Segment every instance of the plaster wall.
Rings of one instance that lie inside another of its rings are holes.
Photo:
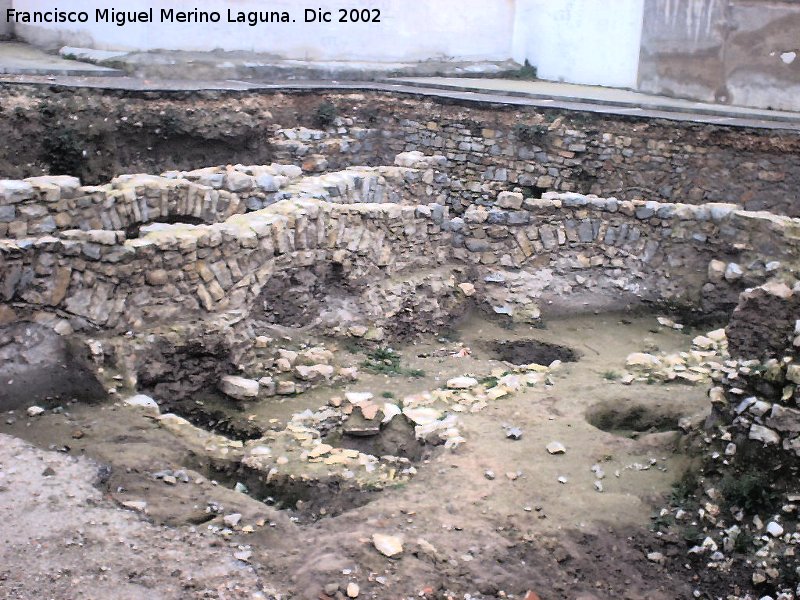
[[[537,67],[538,76],[544,79],[577,83],[631,88],[636,86],[644,0],[615,0],[613,10],[609,10],[608,5],[590,0],[566,0],[559,2],[543,0],[518,0],[514,43],[515,59],[521,62],[526,58]]]
[[[510,56],[510,35],[514,13],[514,1],[485,2],[481,0],[440,0],[434,3],[421,0],[373,0],[358,2],[358,8],[380,10],[380,23],[340,23],[338,9],[344,5],[336,0],[320,0],[307,6],[331,12],[334,23],[304,23],[305,6],[289,0],[275,0],[267,5],[257,0],[209,0],[201,4],[183,1],[166,4],[143,0],[125,2],[124,11],[154,10],[157,21],[160,8],[216,10],[223,16],[219,23],[168,23],[116,25],[94,22],[97,0],[75,0],[69,5],[70,10],[90,12],[89,22],[84,24],[17,25],[19,36],[35,44],[54,48],[66,45],[107,50],[124,50],[243,51],[272,54],[287,59],[323,61],[355,61],[366,62],[415,61],[437,58],[501,60]],[[294,23],[267,23],[254,26],[226,23],[228,9],[235,11],[288,11]],[[50,10],[54,6],[47,0],[14,0],[16,10]]]
[[[13,32],[13,27],[6,19],[6,12],[12,5],[12,0],[0,0],[0,39],[5,39],[10,37]]]
[[[287,59],[319,61],[353,61],[365,64],[436,59],[529,61],[538,68],[540,78],[619,87],[633,87],[636,83],[643,0],[617,0],[617,10],[610,11],[600,3],[589,0],[567,0],[555,3],[544,0],[442,0],[434,3],[421,0],[374,0],[359,3],[359,7],[379,9],[381,13],[381,23],[304,23],[304,9],[289,0],[277,0],[268,4],[268,10],[289,11],[296,23],[263,24],[256,27],[226,24],[135,24],[123,26],[94,22],[95,0],[75,0],[68,9],[89,11],[90,23],[81,24],[16,25],[19,36],[37,45],[52,48],[71,46],[110,50],[244,51],[270,54]],[[227,9],[246,12],[266,9],[257,0],[209,0],[200,8],[220,11],[225,22]],[[48,0],[14,0],[15,9],[31,11],[53,9]],[[160,7],[146,0],[134,0],[125,4],[126,12]],[[313,6],[336,14],[341,2],[323,0]],[[196,6],[187,2],[173,2],[168,6],[190,10]]]
[[[796,2],[782,1],[755,2],[751,0],[645,0],[641,56],[639,68],[639,87],[642,91],[721,103],[786,110],[800,110],[800,40],[796,34],[800,29],[800,6]]]

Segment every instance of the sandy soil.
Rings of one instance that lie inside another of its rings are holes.
[[[120,406],[73,404],[31,419],[22,410],[1,416],[0,432],[31,442],[37,449],[5,435],[0,442],[0,590],[10,598],[234,598],[247,597],[322,598],[342,596],[349,582],[359,584],[359,598],[523,598],[530,589],[542,599],[671,599],[692,597],[689,575],[670,572],[645,558],[653,538],[648,528],[655,506],[686,467],[686,458],[675,450],[679,433],[663,431],[680,416],[698,415],[706,409],[704,386],[634,384],[627,386],[605,379],[609,371],[622,371],[627,353],[644,349],[669,351],[689,348],[690,335],[657,326],[654,316],[638,318],[604,315],[555,320],[545,330],[519,327],[511,331],[478,317],[469,317],[448,336],[399,348],[405,367],[423,369],[427,375],[418,378],[367,374],[343,389],[318,388],[287,401],[271,400],[244,409],[266,428],[307,407],[315,408],[348,389],[401,396],[438,387],[449,377],[466,374],[482,377],[503,363],[492,357],[490,342],[531,338],[567,346],[582,354],[577,362],[564,364],[549,387],[533,387],[495,402],[480,413],[463,415],[462,431],[468,442],[454,451],[425,447],[417,476],[406,485],[370,495],[371,503],[314,521],[302,514],[273,507],[213,481],[203,461],[143,414]],[[618,431],[603,431],[587,422],[586,414],[635,412],[638,426],[654,423],[654,431],[633,433],[617,418]],[[394,560],[377,553],[370,540],[374,532],[402,536],[404,553]],[[151,474],[164,469],[187,469],[188,483],[165,484]],[[222,536],[223,515],[242,514],[237,532]],[[358,363],[363,357],[341,346],[337,360]],[[568,452],[550,456],[544,448],[551,441],[563,442]],[[121,502],[146,501],[146,513],[131,512]],[[604,470],[603,492],[596,491],[593,464]],[[504,424],[522,429],[521,440],[506,439]],[[465,345],[472,355],[460,358],[451,355]],[[252,525],[252,533],[241,532],[242,525]]]

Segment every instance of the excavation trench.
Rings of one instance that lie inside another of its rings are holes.
[[[276,455],[284,453],[292,457],[286,467],[275,469],[255,468],[238,458],[225,459],[198,452],[192,452],[186,466],[231,489],[244,492],[254,499],[274,507],[291,511],[298,519],[310,521],[337,515],[372,501],[380,490],[393,485],[392,481],[363,483],[351,476],[341,476],[340,472],[304,469],[305,463],[294,454],[300,447],[286,446],[285,428],[293,423],[282,406],[282,402],[303,401],[302,394],[288,397],[274,396],[246,402],[235,400],[218,391],[214,382],[229,364],[225,359],[226,353],[199,352],[194,346],[191,361],[183,348],[161,354],[170,357],[172,368],[153,369],[153,362],[148,362],[149,374],[143,390],[162,400],[159,404],[162,413],[172,412],[188,420],[201,430],[245,443],[257,443],[273,448]],[[374,420],[364,420],[357,409],[353,414],[330,418],[314,424],[320,443],[394,461],[398,472],[432,456],[435,447],[423,443],[415,437],[414,426],[401,414],[382,424],[379,416]],[[324,395],[327,386],[322,385],[318,392]],[[175,373],[182,373],[182,379],[174,379]],[[216,359],[224,367],[213,366]],[[253,418],[254,411],[261,417]],[[281,418],[268,418],[280,414]]]
[[[501,360],[517,365],[524,365],[533,363],[546,366],[556,361],[567,362],[575,362],[580,359],[580,353],[571,348],[553,343],[545,342],[534,339],[518,339],[516,340],[500,340],[492,342],[488,345],[491,353]]]
[[[621,398],[597,403],[589,407],[586,412],[586,419],[589,424],[601,430],[618,436],[636,438],[646,434],[675,431],[679,429],[678,423],[680,419],[687,416],[687,407],[681,405],[681,401],[676,401],[675,405],[668,403],[660,402],[651,404],[644,401]]]
[[[196,455],[188,466],[226,487],[242,492],[259,501],[279,509],[290,511],[302,520],[312,521],[325,517],[333,517],[371,502],[383,490],[394,486],[391,482],[362,485],[354,479],[331,474],[304,471],[303,464],[293,462],[289,469],[264,471],[237,460],[222,460]],[[414,437],[414,428],[404,417],[400,416],[381,428],[379,432],[368,436],[352,436],[347,434],[347,423],[321,428],[322,442],[337,448],[350,449],[375,456],[394,457],[398,470],[411,467],[422,459],[431,457],[434,448],[425,445]]]

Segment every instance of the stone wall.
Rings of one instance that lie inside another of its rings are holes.
[[[102,186],[82,186],[77,178],[68,176],[50,176],[34,177],[23,180],[0,180],[0,238],[20,238],[76,229],[85,230],[127,230],[143,224],[176,220],[216,223],[233,215],[260,209],[287,197],[334,199],[340,203],[363,202],[400,202],[403,195],[421,194],[419,176],[411,171],[392,167],[355,169],[315,178],[301,179],[302,170],[294,165],[237,166],[213,167],[186,172],[168,172],[161,176],[143,175],[123,175]],[[387,187],[387,178],[394,184]]]
[[[735,205],[717,204],[693,205],[619,200],[573,194],[547,193],[543,199],[524,199],[520,193],[502,192],[493,207],[471,206],[462,217],[452,219],[449,226],[455,231],[453,256],[456,260],[509,270],[535,272],[539,285],[519,286],[516,294],[506,289],[498,297],[523,303],[526,294],[536,292],[546,300],[578,298],[594,306],[619,307],[622,301],[670,302],[688,309],[701,308],[709,313],[732,308],[741,289],[765,280],[770,273],[793,268],[800,247],[795,236],[799,224],[794,220],[738,210]]]
[[[221,187],[190,182],[174,172],[165,177],[122,177],[102,189],[107,201],[89,205],[115,211],[121,223],[137,211],[119,208],[138,206],[140,215],[175,193],[174,214],[207,215],[209,220],[223,218],[231,206],[246,208],[252,197],[259,201],[250,212],[233,214],[221,222],[199,225],[178,224],[154,226],[130,240],[109,216],[113,228],[59,231],[35,237],[0,240],[0,292],[5,303],[3,321],[13,321],[33,311],[44,310],[71,320],[71,326],[119,329],[231,311],[271,310],[269,303],[287,303],[281,296],[265,294],[277,277],[299,274],[289,285],[310,288],[326,268],[339,278],[329,286],[347,309],[331,315],[330,322],[387,321],[403,311],[404,296],[421,289],[420,306],[432,298],[429,312],[436,315],[438,299],[459,293],[517,320],[534,321],[550,303],[571,311],[621,307],[624,302],[670,302],[689,309],[722,310],[731,307],[742,288],[795,269],[800,250],[800,223],[790,218],[738,210],[730,204],[691,205],[628,201],[575,194],[548,194],[541,200],[506,191],[493,198],[489,207],[473,205],[460,216],[451,215],[448,196],[451,179],[437,174],[443,159],[411,153],[398,156],[397,162],[418,167],[361,168],[302,179],[288,166],[209,169],[187,175]],[[3,182],[5,207],[58,205],[41,196],[13,202],[20,190],[36,189],[31,182]],[[278,181],[269,201],[254,183],[266,174]],[[30,228],[30,209],[8,224],[10,232]],[[59,180],[72,199],[88,197],[72,180]],[[217,191],[228,207],[212,211],[204,202]],[[120,182],[127,185],[125,194],[117,194]]]
[[[68,172],[92,183],[104,183],[117,173],[158,173],[168,169],[187,171],[211,164],[268,164],[272,162],[301,165],[306,173],[336,171],[355,165],[387,165],[401,152],[415,150],[446,156],[449,197],[451,209],[458,215],[473,203],[490,203],[498,192],[517,188],[530,198],[548,191],[590,193],[606,197],[691,203],[722,202],[739,204],[748,209],[800,216],[800,134],[790,131],[715,126],[684,122],[428,99],[409,95],[374,93],[221,93],[143,94],[62,89],[55,94],[34,87],[0,87],[0,137],[8,141],[0,149],[0,174],[13,179],[63,171],[63,150],[74,151],[75,164]],[[330,102],[338,115],[330,125],[320,128],[316,116],[322,102]],[[49,139],[66,140],[56,156],[44,142]],[[58,119],[59,114],[71,114],[71,119]]]
[[[187,225],[163,226],[136,239],[126,240],[124,232],[112,230],[70,230],[32,238],[0,240],[0,275],[4,301],[63,311],[97,327],[129,326],[152,321],[164,321],[196,313],[244,308],[253,302],[274,271],[326,262],[351,263],[352,271],[380,271],[385,277],[397,270],[434,267],[449,247],[441,228],[447,212],[440,204],[424,212],[412,206],[387,203],[333,203],[311,197],[315,195],[353,202],[374,198],[400,201],[405,175],[416,176],[408,169],[389,168],[376,170],[350,171],[304,182],[290,200],[280,200],[265,209],[233,216],[218,224],[197,226]],[[176,214],[202,214],[202,200],[212,193],[212,188],[152,176],[143,185],[127,188],[132,192],[121,205],[112,201],[103,207],[128,216],[134,212],[119,210],[121,206],[141,206],[177,191],[184,192],[171,206],[181,207]],[[245,206],[244,194],[226,192],[229,206]],[[396,185],[388,193],[379,171],[394,177]],[[8,190],[29,189],[21,182],[5,182],[7,200]],[[21,229],[17,221],[10,222],[10,229]],[[114,201],[124,197],[111,193]],[[188,199],[195,198],[195,209]]]
[[[448,106],[408,99],[394,102],[391,117],[382,115],[380,103],[342,99],[341,110],[345,114],[334,129],[316,130],[299,127],[278,129],[272,139],[277,161],[304,162],[312,172],[315,168],[314,156],[325,157],[328,168],[343,168],[350,164],[379,164],[389,162],[396,153],[415,150],[446,156],[453,209],[458,214],[471,204],[490,201],[499,191],[517,188],[530,197],[549,191],[589,193],[607,197],[692,203],[721,202],[741,204],[744,208],[800,217],[800,170],[791,156],[800,150],[800,135],[788,132],[746,130],[662,121],[629,119],[575,112],[563,115],[553,111]],[[370,127],[362,120],[367,110],[378,123]]]

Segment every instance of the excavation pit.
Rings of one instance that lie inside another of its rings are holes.
[[[586,412],[586,419],[589,424],[601,430],[622,437],[636,438],[646,434],[670,432],[678,430],[678,421],[683,417],[687,416],[687,412],[678,406],[666,406],[662,403],[651,405],[643,402],[627,399],[618,399],[597,403],[588,408]]]
[[[275,477],[268,481],[264,473],[241,465],[226,468],[206,465],[198,465],[198,469],[210,479],[214,480],[232,490],[243,492],[255,500],[278,510],[290,512],[299,523],[308,523],[324,518],[334,517],[367,504],[376,498],[381,492],[381,488],[361,488],[347,481],[336,479],[312,479],[290,475]]]
[[[376,456],[388,455],[401,457],[414,462],[420,461],[426,454],[430,455],[430,450],[426,451],[426,446],[415,437],[414,427],[407,419],[400,417],[395,417],[387,424],[381,427],[379,433],[367,436],[359,435],[349,435],[346,429],[334,429],[325,438],[326,442],[339,447],[356,450]]]
[[[568,362],[575,362],[580,359],[580,353],[568,347],[532,339],[522,339],[518,340],[496,341],[489,344],[490,351],[499,359],[516,365],[524,365],[533,363],[547,366],[555,361]]]

